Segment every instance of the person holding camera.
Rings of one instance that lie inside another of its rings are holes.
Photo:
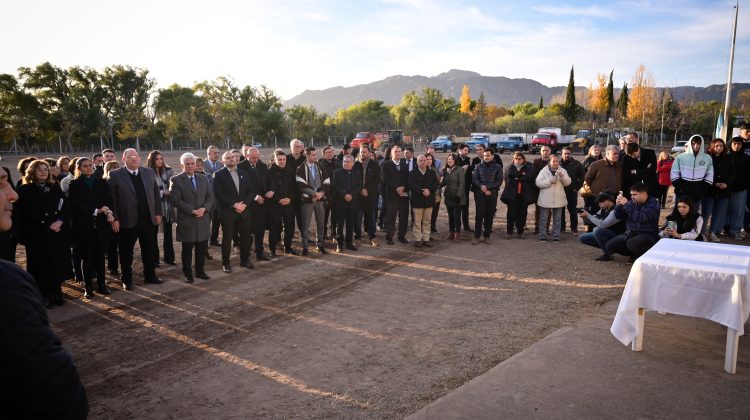
[[[637,183],[630,187],[630,200],[624,197],[621,191],[616,200],[615,217],[625,221],[627,229],[625,233],[616,236],[607,242],[603,249],[604,253],[598,260],[603,261],[609,261],[613,259],[612,254],[617,253],[630,257],[628,262],[632,262],[650,249],[659,239],[658,223],[660,215],[660,207],[656,198],[649,196],[647,184]]]
[[[570,185],[572,181],[566,170],[560,166],[560,158],[556,155],[551,155],[549,159],[549,164],[541,169],[536,178],[536,185],[540,191],[537,202],[540,209],[539,236],[540,241],[546,242],[547,238],[547,232],[544,228],[547,224],[547,219],[550,213],[552,214],[552,239],[554,243],[559,242],[559,236],[561,228],[561,220],[562,212],[567,205],[567,199],[565,188]]]
[[[585,224],[593,226],[592,231],[583,234],[579,237],[579,241],[583,244],[603,249],[607,242],[616,236],[625,232],[625,223],[617,218],[614,213],[615,201],[615,197],[614,193],[606,192],[602,192],[597,195],[596,200],[600,209],[595,213],[591,215],[585,208],[579,208],[576,210]]]
[[[675,239],[704,241],[704,239],[701,233],[703,226],[703,218],[696,210],[691,198],[687,196],[677,198],[677,202],[671,214],[666,217],[666,223],[659,232],[659,236],[663,238],[671,238]]]

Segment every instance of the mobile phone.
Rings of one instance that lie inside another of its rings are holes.
[[[579,214],[584,212],[584,209],[582,208],[576,208],[576,212],[579,213]]]
[[[667,229],[674,230],[676,230],[676,222],[674,221],[668,221],[667,224]]]

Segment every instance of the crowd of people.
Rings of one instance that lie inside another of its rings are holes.
[[[436,220],[442,204],[448,215],[447,241],[460,241],[468,232],[472,245],[490,244],[498,199],[506,205],[506,239],[527,239],[528,207],[535,204],[534,233],[539,241],[557,243],[566,229],[582,243],[602,249],[598,260],[609,261],[617,254],[637,259],[661,238],[719,241],[723,234],[742,241],[748,228],[747,195],[750,155],[747,123],[728,145],[721,139],[713,139],[706,150],[702,136],[692,136],[685,152],[674,157],[641,146],[636,132],[620,138],[620,145],[592,146],[583,162],[573,158],[571,149],[563,149],[558,156],[545,146],[531,163],[522,152],[515,152],[507,167],[493,151],[476,144],[474,157],[465,143],[441,161],[429,147],[419,155],[410,147],[393,146],[382,153],[365,146],[337,154],[331,144],[318,150],[293,139],[288,150],[274,150],[268,163],[261,160],[259,150],[249,145],[223,152],[211,145],[203,158],[187,152],[179,158],[179,171],[169,166],[160,151],[149,152],[144,166],[136,149],[124,149],[118,162],[116,151],[108,149],[89,157],[49,159],[26,158],[17,163],[21,178],[14,187],[18,197],[13,206],[13,228],[0,234],[0,257],[14,262],[18,243],[26,248],[26,270],[35,278],[48,309],[64,302],[60,284],[73,277],[85,286],[84,298],[110,294],[104,275],[119,275],[124,290],[133,290],[134,243],[139,242],[144,282],[159,284],[158,266],[178,264],[173,241],[181,242],[180,262],[185,282],[209,278],[204,267],[212,246],[219,247],[222,271],[232,273],[232,250],[238,247],[239,267],[253,270],[252,253],[257,261],[269,261],[283,254],[305,256],[312,251],[327,255],[326,243],[333,243],[336,252],[356,252],[362,245],[380,247],[378,232],[384,233],[385,244],[410,243],[417,248],[432,248],[437,232]],[[673,212],[660,225],[660,213],[668,204],[669,186],[674,186]],[[473,197],[475,210],[472,230],[469,218],[469,201]],[[163,232],[161,245],[156,241],[159,228]],[[297,246],[293,243],[297,230],[301,235]]]

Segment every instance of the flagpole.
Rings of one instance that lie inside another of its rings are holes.
[[[729,140],[728,136],[729,118],[729,111],[731,96],[731,91],[733,71],[734,54],[735,48],[737,25],[738,18],[739,0],[737,0],[735,8],[735,13],[731,43],[729,63],[726,93],[724,112],[724,122],[721,130],[722,138],[725,140]]]

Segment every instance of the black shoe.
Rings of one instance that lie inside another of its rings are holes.
[[[256,255],[256,260],[258,261],[271,261],[271,259],[264,253]]]
[[[386,242],[389,245],[394,245],[394,241],[391,239],[387,239]]]
[[[431,228],[430,232],[433,233],[439,233],[437,229],[433,227],[434,228]]]
[[[214,258],[209,254],[208,253],[205,257],[205,260],[210,261],[212,261]]]
[[[54,308],[54,304],[51,298],[44,298],[44,304],[47,309],[52,309]]]
[[[191,284],[194,283],[194,280],[192,275],[185,275],[184,278],[185,283]]]
[[[202,273],[197,273],[195,277],[196,277],[203,280],[208,280],[211,278],[204,272],[200,272]]]
[[[594,259],[597,261],[612,261],[614,258],[612,256],[605,254],[598,257]]]
[[[423,241],[422,244],[422,246],[429,248],[433,246],[428,242],[430,241]]]
[[[115,269],[111,269],[110,268],[109,273],[114,276],[119,275],[119,270]]]
[[[409,242],[406,238],[402,237],[401,237],[397,239],[399,240],[398,241],[404,244],[408,244]]]
[[[253,264],[250,261],[240,262],[240,266],[247,269],[253,269],[255,268]]]
[[[352,244],[347,244],[346,247],[347,250],[356,251],[358,251],[358,248]]]
[[[284,250],[284,252],[285,254],[299,256],[300,254],[300,252],[292,248],[288,248]]]
[[[301,252],[301,256],[305,256],[309,255],[309,251],[308,248],[303,248],[303,250]]]
[[[147,279],[146,278],[145,283],[152,284],[160,284],[164,283],[164,281],[158,277],[152,277],[154,278]]]
[[[226,273],[232,273],[232,269],[230,265],[223,265],[222,268],[223,272]]]
[[[336,249],[336,253],[340,253],[342,252],[344,248],[343,244],[337,244]]]
[[[174,261],[164,261],[165,264],[172,266],[176,266],[176,262]]]
[[[89,299],[89,300],[93,298],[94,296],[94,292],[92,291],[86,290],[83,295],[84,299]]]
[[[111,295],[111,292],[109,288],[105,286],[104,287],[100,287],[97,289],[97,293],[104,295]]]
[[[278,256],[275,250],[273,250],[271,251],[269,256],[273,259],[278,258]]]
[[[469,227],[470,226],[465,226],[463,230],[468,232],[472,232],[473,233],[474,231],[475,230]]]
[[[222,245],[217,241],[211,241],[209,244],[210,246],[219,247]]]
[[[328,253],[326,249],[323,247],[317,247],[318,252],[321,254],[326,254]]]
[[[131,283],[127,283],[123,282],[122,285],[123,290],[130,291],[131,291],[134,289],[134,285]]]

